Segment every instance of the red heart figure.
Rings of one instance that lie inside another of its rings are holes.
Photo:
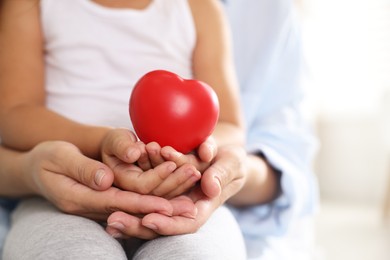
[[[170,146],[183,153],[187,153],[198,147],[213,131],[217,122],[219,114],[219,104],[217,96],[213,89],[208,85],[203,82],[195,80],[186,80],[173,73],[162,70],[156,70],[145,74],[136,84],[132,92],[129,103],[129,109],[130,117],[136,133],[140,140],[146,143],[154,141],[161,146]]]

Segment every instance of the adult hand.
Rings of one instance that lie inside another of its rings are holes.
[[[54,204],[61,210],[67,213],[86,217],[97,220],[106,220],[111,213],[119,210],[127,213],[128,221],[132,223],[132,232],[134,236],[142,238],[152,238],[156,236],[155,232],[141,225],[141,217],[146,214],[149,214],[153,212],[168,216],[175,214],[191,214],[196,212],[192,202],[188,200],[184,201],[178,205],[173,205],[167,200],[156,196],[142,195],[133,192],[123,191],[115,187],[111,187],[113,180],[113,174],[109,167],[102,163],[91,159],[81,154],[78,148],[69,143],[58,141],[40,143],[30,152],[23,154],[23,164],[24,180],[26,184],[35,194],[43,196]]]
[[[142,221],[142,225],[149,228],[157,233],[161,235],[176,235],[196,232],[208,219],[214,211],[228,199],[239,191],[244,183],[246,170],[245,167],[246,153],[242,148],[233,146],[221,147],[213,161],[211,166],[205,171],[202,177],[200,185],[195,188],[186,196],[196,203],[197,213],[195,217],[190,217],[182,215],[165,216],[159,213],[150,213],[143,217]],[[121,229],[115,230],[115,232],[122,232],[122,234],[129,236],[133,236],[133,230],[131,226],[131,216],[119,211],[111,214],[108,220],[108,224],[113,223],[121,223]],[[176,201],[173,207],[178,207],[182,201]],[[110,233],[114,232],[113,228],[106,231]]]

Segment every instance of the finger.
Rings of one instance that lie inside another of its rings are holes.
[[[189,164],[185,164],[177,169],[171,174],[166,178],[166,180],[153,190],[152,194],[158,196],[162,196],[167,198],[171,198],[183,193],[187,191],[201,178],[201,174],[194,166]]]
[[[192,233],[196,232],[199,228],[199,226],[194,218],[189,218],[182,216],[176,216],[170,217],[164,216],[156,213],[152,213],[145,216],[142,220],[142,225],[157,233],[161,235],[178,235]]]
[[[143,225],[153,230],[157,233],[161,235],[176,235],[192,233],[196,232],[207,220],[218,206],[221,205],[217,199],[212,199],[204,198],[197,201],[195,205],[197,210],[196,217],[176,216],[169,217],[156,213],[151,213],[146,215],[142,220],[142,225]]]
[[[160,145],[156,142],[151,142],[146,145],[146,151],[148,152],[151,163],[153,167],[155,167],[165,161],[163,157],[161,155],[161,149]]]
[[[169,200],[173,208],[173,216],[183,216],[189,218],[195,218],[198,212],[197,208],[192,200],[189,196],[183,195],[182,195]]]
[[[68,149],[67,152],[61,152],[61,157],[62,165],[67,168],[61,173],[95,190],[106,190],[113,184],[114,176],[113,172],[111,171],[109,167],[102,163],[89,158],[85,156],[75,149]]]
[[[141,218],[122,212],[118,211],[113,213],[108,217],[106,230],[109,234],[115,238],[124,238],[135,237],[143,239],[151,239],[155,238],[159,235],[152,230],[142,225],[142,221]]]
[[[177,166],[181,166],[186,163],[188,163],[188,158],[185,157],[184,154],[181,153],[174,149],[173,147],[169,146],[165,146],[161,148],[161,153],[162,157],[166,160],[170,160],[175,162]]]
[[[198,182],[201,178],[201,174],[199,172],[199,177],[197,176],[189,178],[186,182],[177,187],[176,189],[165,195],[164,194],[164,198],[170,199],[185,193],[192,189]]]
[[[141,195],[137,193],[125,191],[112,187],[104,191],[96,191],[64,175],[56,173],[45,172],[41,181],[42,191],[41,195],[50,201],[60,209],[69,214],[87,217],[92,219],[101,220],[106,220],[109,215],[116,211],[120,211],[127,212],[134,215],[144,215],[149,213],[156,212],[170,217],[174,212],[171,202],[163,198],[149,195]]]
[[[146,171],[152,168],[152,165],[150,161],[148,153],[146,150],[146,146],[143,142],[139,141],[136,144],[136,148],[137,146],[140,153],[140,155],[137,161],[138,166],[143,170]]]
[[[228,148],[223,148],[218,154],[215,159],[213,163],[204,173],[202,177],[201,184],[202,190],[208,197],[213,198],[220,196],[222,191],[229,185],[241,183],[244,177],[243,166],[246,156],[245,150],[232,147]],[[225,192],[224,195],[229,194]],[[235,185],[229,187],[235,187]]]
[[[206,141],[201,144],[198,149],[198,155],[200,159],[204,162],[211,162],[214,158],[217,153],[217,144],[215,140],[212,136],[209,136],[206,140]]]
[[[162,157],[166,160],[169,160],[175,162],[178,167],[179,167],[185,164],[191,164],[195,166],[200,172],[203,172],[209,165],[208,163],[202,162],[201,162],[195,154],[185,154],[185,155],[177,151],[173,148],[169,146],[164,146],[166,147],[161,148],[161,153]]]
[[[204,173],[201,180],[201,184],[202,190],[209,198],[213,198],[218,197],[221,193],[222,187],[226,181],[227,176],[227,172],[223,165],[218,165],[214,164],[208,168]],[[225,182],[221,182],[224,180]]]
[[[127,129],[122,128],[118,128],[111,131],[104,140],[103,145],[102,152],[108,156],[114,156],[125,162],[129,163],[133,163],[138,160],[142,152],[137,144],[137,138],[133,132]]]
[[[176,168],[175,163],[168,161],[154,168],[144,172],[136,166],[132,165],[128,165],[122,168],[118,167],[115,170],[115,185],[125,190],[133,191],[142,194],[149,194],[165,180]]]
[[[172,216],[173,212],[173,207],[171,203],[167,200],[163,198],[155,196],[147,195],[142,195],[137,193],[126,191],[120,190],[116,188],[112,187],[106,192],[99,192],[95,191],[92,193],[87,191],[82,198],[82,203],[86,205],[92,212],[99,212],[103,211],[110,214],[116,211],[121,211],[126,212],[133,215],[142,215],[150,213],[155,212],[168,216]]]

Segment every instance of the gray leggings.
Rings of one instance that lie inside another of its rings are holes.
[[[24,200],[13,213],[11,229],[5,243],[3,260],[48,260],[64,259],[81,260],[108,260],[112,259],[116,260],[127,259],[126,251],[135,251],[133,259],[142,260],[151,259],[155,260],[162,259],[186,259],[202,259],[225,260],[229,259],[236,260],[245,259],[245,246],[238,226],[228,208],[222,207],[216,211],[205,225],[197,233],[185,235],[161,237],[144,243],[134,240],[128,240],[125,247],[106,233],[102,226],[91,220],[85,218],[62,213],[45,200],[38,198]],[[123,250],[127,247],[131,250]]]
[[[8,231],[9,227],[9,217],[10,213],[8,209],[0,205],[0,260],[2,259],[1,255],[2,255],[4,241]]]

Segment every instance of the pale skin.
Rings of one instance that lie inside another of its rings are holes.
[[[240,148],[243,143],[242,122],[237,100],[238,94],[231,61],[227,30],[217,30],[221,33],[215,33],[216,28],[224,27],[225,22],[218,1],[204,1],[194,0],[190,1],[196,22],[198,42],[193,59],[194,77],[205,82],[214,87],[220,99],[221,113],[214,136],[220,151],[216,155],[216,145],[205,144],[199,148],[198,153],[201,160],[207,163],[211,162],[211,167],[206,168],[197,164],[198,169],[187,166],[193,162],[193,157],[181,155],[166,148],[161,149],[150,144],[140,149],[130,136],[117,135],[117,130],[101,127],[84,125],[67,119],[44,108],[45,93],[43,79],[44,68],[42,50],[43,44],[41,28],[39,23],[38,2],[34,0],[3,1],[1,17],[0,50],[0,129],[4,144],[19,150],[28,150],[44,140],[61,139],[74,144],[86,155],[92,158],[115,157],[126,163],[141,162],[140,169],[144,170],[150,167],[163,168],[160,175],[169,176],[171,164],[165,160],[176,162],[178,177],[172,180],[182,180],[184,190],[194,184],[199,171],[204,171],[201,183],[201,190],[195,189],[187,196],[195,201],[198,213],[195,218],[170,217],[168,219],[162,214],[147,214],[142,221],[143,226],[156,226],[155,232],[159,234],[178,234],[196,231],[207,219],[215,209],[227,200],[239,206],[261,203],[274,197],[278,190],[278,185],[270,185],[277,182],[276,177],[269,165],[261,158],[252,156],[246,157]],[[125,232],[120,232],[129,235],[133,235],[129,222],[134,218],[133,213],[119,207],[121,211],[111,214],[108,224],[120,221],[125,222]],[[144,8],[150,1],[95,1],[103,5],[110,3],[117,8]],[[171,197],[183,191],[157,185],[146,191],[136,191]],[[124,138],[124,149],[116,147],[113,141],[107,141],[112,137],[120,139]],[[121,186],[128,181],[121,181],[125,175],[115,174],[115,182]],[[127,156],[134,150],[141,150],[131,158]],[[107,164],[113,169],[118,165],[107,160]],[[188,167],[193,170],[193,174],[186,176]],[[148,155],[148,160],[143,159],[144,150]],[[254,168],[260,164],[261,174]],[[261,192],[267,185],[269,192]],[[104,171],[109,176],[110,172]]]

